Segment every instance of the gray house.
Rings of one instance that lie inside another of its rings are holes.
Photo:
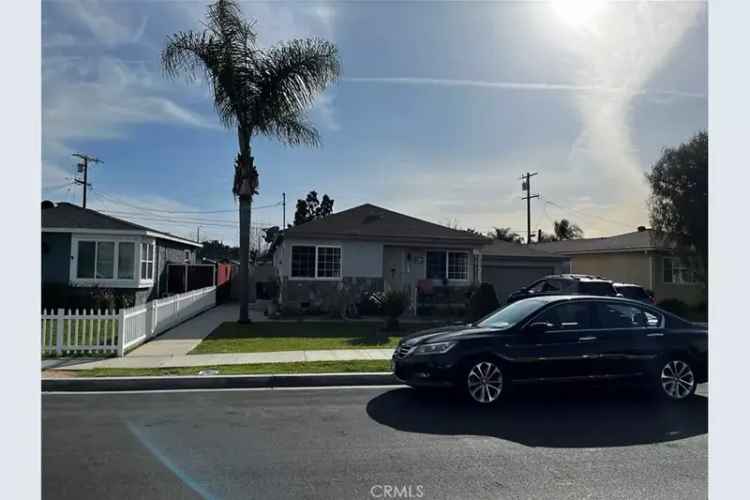
[[[95,287],[112,289],[116,295],[126,296],[132,304],[140,304],[163,295],[167,287],[166,269],[167,263],[196,263],[196,249],[201,247],[200,243],[142,226],[68,203],[54,203],[46,201],[42,203],[42,275],[43,301],[47,291],[55,289],[57,296],[80,297],[89,296]],[[54,307],[54,304],[42,304],[46,307]]]
[[[356,293],[370,291],[405,290],[412,299],[412,313],[416,312],[416,304],[428,299],[446,304],[464,304],[470,288],[481,280],[481,247],[487,243],[487,239],[473,233],[453,229],[405,215],[370,204],[365,204],[284,230],[283,239],[274,251],[274,269],[280,281],[282,305],[295,308],[328,309],[339,293]]]

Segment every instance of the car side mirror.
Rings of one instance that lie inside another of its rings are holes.
[[[533,322],[525,328],[527,333],[534,336],[543,334],[552,328],[553,325],[551,323],[543,322]]]

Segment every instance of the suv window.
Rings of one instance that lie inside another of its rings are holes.
[[[594,305],[594,312],[595,322],[598,328],[635,328],[658,327],[661,323],[661,316],[636,306],[626,304],[604,303],[598,303]]]
[[[553,306],[536,317],[532,322],[546,322],[554,325],[552,330],[575,330],[593,328],[591,317],[589,303],[573,302]]]
[[[612,296],[616,295],[613,285],[609,282],[603,281],[579,281],[579,291],[586,294],[597,295],[607,295]]]
[[[617,292],[622,294],[624,297],[632,299],[639,300],[649,299],[648,295],[643,288],[635,286],[621,286],[619,287],[615,287]]]
[[[535,293],[539,293],[545,290],[546,286],[546,280],[541,280],[529,286],[528,290]]]

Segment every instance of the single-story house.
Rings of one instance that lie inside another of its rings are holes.
[[[564,273],[569,271],[570,263],[570,257],[541,250],[534,245],[528,245],[497,240],[482,248],[482,281],[493,285],[499,302],[504,305],[509,294],[547,275]]]
[[[81,297],[90,295],[94,287],[112,289],[117,296],[125,296],[131,304],[141,304],[165,294],[167,289],[167,263],[192,264],[196,262],[196,250],[201,247],[200,243],[161,231],[142,226],[95,211],[64,202],[54,203],[45,200],[42,204],[42,291],[55,289],[57,296]]]
[[[463,304],[470,289],[481,280],[481,247],[487,243],[486,238],[470,232],[453,229],[369,204],[365,204],[284,230],[282,239],[273,252],[274,269],[279,279],[282,307],[286,306],[304,309],[328,308],[340,293],[361,293],[374,291],[405,290],[411,298],[411,314],[416,313],[416,303],[423,300],[418,293],[446,304]]]
[[[619,282],[634,283],[653,291],[657,302],[667,299],[677,299],[694,306],[704,299],[704,285],[698,281],[696,259],[688,258],[675,252],[674,246],[668,243],[656,231],[640,226],[637,231],[608,237],[578,239],[539,243],[533,246],[538,249],[570,257],[570,272],[597,275]]]

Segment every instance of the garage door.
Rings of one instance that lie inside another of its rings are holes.
[[[505,267],[484,265],[482,271],[482,281],[493,285],[498,299],[501,304],[504,304],[507,297],[510,293],[530,283],[547,275],[554,274],[554,267]]]

